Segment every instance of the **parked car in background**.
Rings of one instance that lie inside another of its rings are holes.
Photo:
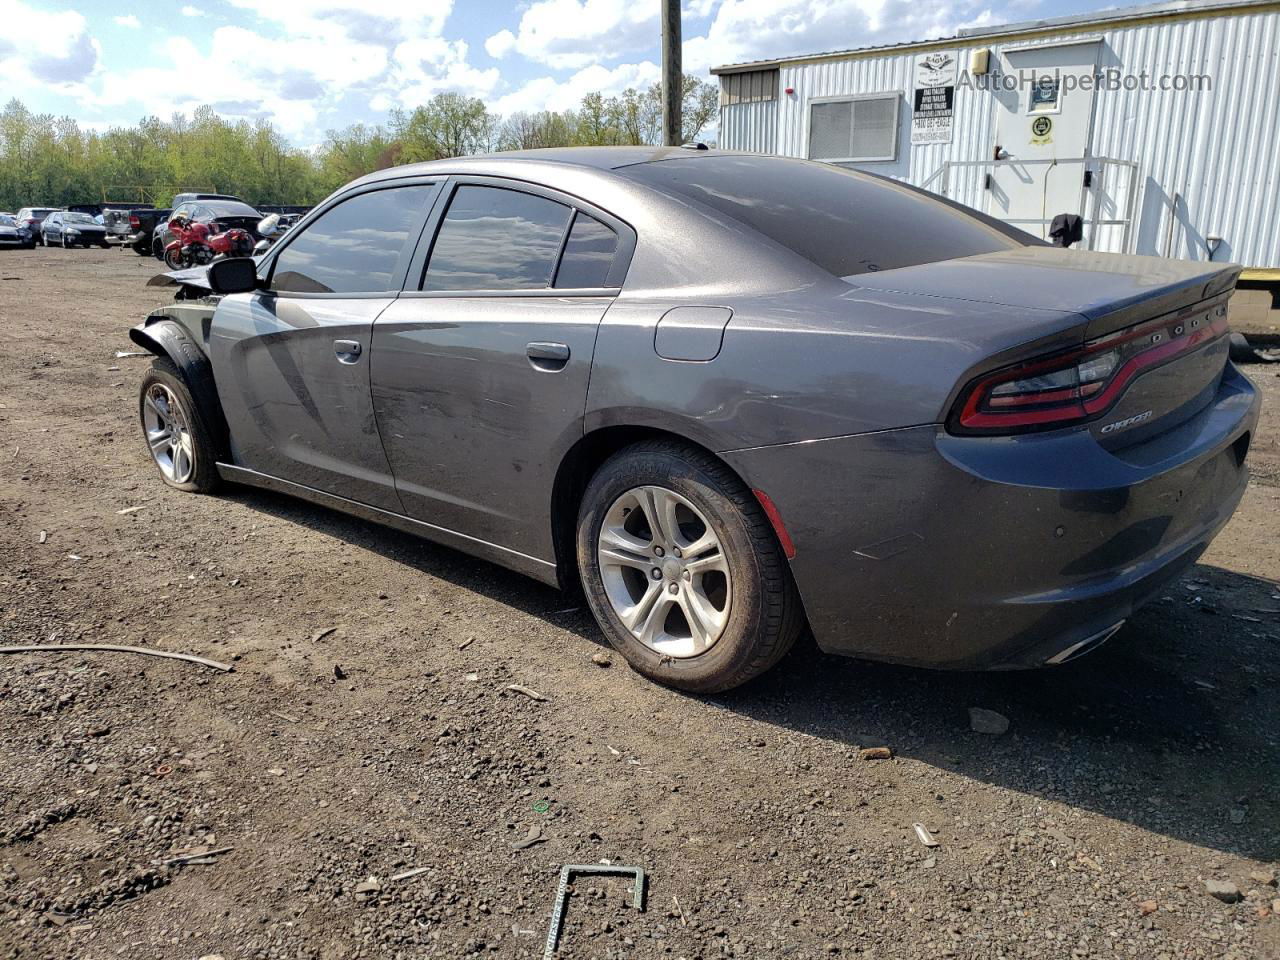
[[[42,207],[24,207],[18,211],[15,219],[22,225],[26,226],[38,244],[43,242],[40,229],[43,221],[48,215],[62,208]]]
[[[107,247],[106,230],[87,213],[75,211],[55,211],[45,218],[41,225],[42,242],[47,246],[57,244],[66,247],[78,245],[86,246],[95,245]]]
[[[140,257],[153,254],[152,241],[156,227],[167,222],[173,211],[169,208],[136,208],[128,212],[128,223],[130,234],[127,243]]]
[[[28,249],[34,248],[35,242],[33,235],[27,227],[19,223],[15,217],[9,214],[0,214],[0,246],[9,247],[20,247]]]
[[[215,193],[185,192],[183,193],[175,194],[172,200],[172,204],[175,208],[185,203],[196,201],[214,200],[244,202],[241,198],[231,195],[226,195]]]
[[[433,539],[569,589],[579,583],[603,634],[641,674],[702,693],[731,689],[775,665],[808,622],[819,648],[832,653],[940,668],[1003,669],[1058,665],[1093,650],[1196,560],[1231,517],[1248,483],[1247,458],[1261,397],[1230,360],[1227,307],[1240,266],[1059,249],[977,211],[890,179],[822,163],[731,152],[623,147],[547,150],[445,160],[384,170],[349,184],[258,259],[229,259],[171,276],[179,295],[130,334],[157,356],[138,393],[140,427],[164,483],[206,493],[221,480],[266,487]]]
[[[152,253],[158,259],[163,259],[165,249],[177,237],[168,223],[181,216],[190,221],[208,224],[216,222],[221,231],[237,228],[247,231],[255,242],[261,238],[257,228],[263,217],[256,209],[237,199],[201,199],[176,203],[167,220],[157,226],[152,239]]]

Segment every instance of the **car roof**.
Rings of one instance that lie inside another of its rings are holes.
[[[636,164],[699,157],[735,155],[745,152],[703,149],[699,147],[673,147],[643,145],[547,148],[507,151],[442,159],[387,168],[361,178],[360,183],[422,174],[426,175],[445,170],[463,171],[470,166],[488,166],[494,163],[525,162],[570,165],[609,171]],[[776,158],[782,163],[786,158]]]

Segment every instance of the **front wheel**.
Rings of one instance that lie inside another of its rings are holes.
[[[178,270],[184,267],[180,251],[177,247],[165,251],[163,257],[165,264],[171,270]]]
[[[672,441],[647,441],[624,449],[604,464],[588,484],[578,516],[577,557],[586,599],[608,640],[637,671],[658,682],[694,692],[713,693],[736,687],[769,669],[788,651],[803,627],[803,610],[785,557],[770,524],[751,491],[719,459],[695,447]]]
[[[165,483],[181,491],[207,493],[217,488],[220,479],[216,469],[217,451],[211,434],[185,381],[172,361],[165,357],[157,357],[142,382],[139,398],[139,411],[142,429],[149,452]]]

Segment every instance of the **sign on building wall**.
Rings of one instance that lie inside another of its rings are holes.
[[[948,52],[937,52],[917,57],[914,66],[914,90],[911,126],[911,144],[948,143],[952,141],[954,96],[957,74],[957,59],[955,54]]]

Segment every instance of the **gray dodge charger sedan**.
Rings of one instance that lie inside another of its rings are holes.
[[[824,651],[933,667],[1010,668],[1062,663],[1094,647],[1201,554],[1240,501],[1259,398],[1229,360],[1226,312],[1237,266],[1062,250],[939,197],[878,177],[811,162],[693,149],[599,148],[535,151],[404,166],[368,175],[333,194],[258,260],[226,260],[160,280],[178,284],[176,299],[131,332],[156,358],[140,389],[141,428],[165,483],[205,493],[223,480],[277,490],[426,537],[570,590],[580,584],[605,636],[641,674],[690,691],[724,691],[770,668],[808,625]]]

